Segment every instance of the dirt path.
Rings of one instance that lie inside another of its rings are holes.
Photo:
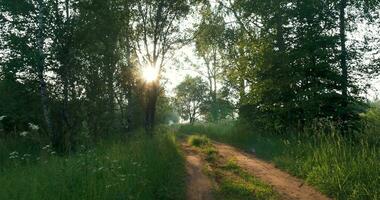
[[[203,166],[203,161],[201,157],[185,143],[184,144],[183,142],[182,147],[185,153],[185,157],[187,162],[186,167],[188,175],[187,182],[187,200],[213,200],[212,195],[212,184],[210,180],[202,171],[204,164]]]
[[[281,199],[290,200],[325,200],[329,199],[313,188],[307,185],[301,180],[294,177],[276,168],[272,165],[259,159],[252,155],[243,152],[237,149],[227,145],[220,143],[214,143],[220,155],[228,159],[233,158],[241,167],[268,184],[272,185],[275,190],[281,195]]]

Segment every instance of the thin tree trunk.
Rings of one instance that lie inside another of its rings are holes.
[[[343,100],[342,105],[343,113],[342,118],[343,132],[346,132],[348,127],[347,126],[347,117],[348,95],[348,69],[347,62],[346,35],[346,14],[347,0],[341,0],[340,3],[340,16],[339,14],[340,22],[339,26],[340,32],[340,38],[341,52],[340,59],[342,74],[341,80],[342,94]]]
[[[45,63],[45,57],[43,48],[44,46],[44,35],[43,37],[44,23],[43,18],[44,4],[43,0],[39,0],[38,3],[38,32],[37,37],[38,53],[39,53],[38,57],[37,70],[40,87],[40,95],[42,108],[45,121],[47,129],[47,133],[51,136],[52,136],[52,140],[53,144],[56,144],[57,140],[57,135],[53,133],[52,120],[51,122],[50,113],[48,102],[48,98],[46,84],[44,77]]]
[[[64,130],[65,138],[64,148],[66,152],[70,152],[72,147],[73,139],[73,128],[70,123],[69,110],[68,101],[69,103],[69,88],[70,82],[69,84],[70,63],[71,65],[70,58],[70,54],[71,36],[66,36],[65,41],[66,43],[64,47],[65,57],[63,69],[63,95],[64,95],[62,112],[63,118],[63,122],[66,126],[65,125],[66,130]],[[70,15],[69,0],[65,0],[66,24],[65,28],[66,28],[65,32],[66,31],[70,32],[70,23],[69,25]]]

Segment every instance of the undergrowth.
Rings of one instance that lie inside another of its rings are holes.
[[[141,200],[162,199],[185,199],[185,170],[183,157],[176,144],[174,134],[160,133],[152,137],[138,132],[135,137],[110,139],[90,148],[82,146],[80,151],[76,154],[64,157],[58,156],[51,150],[50,146],[46,146],[37,153],[36,149],[28,153],[11,149],[8,144],[3,141],[0,145],[1,150],[9,152],[2,152],[2,160],[7,160],[6,164],[0,166],[0,199],[26,199],[30,200],[51,199],[92,199],[137,199]]]

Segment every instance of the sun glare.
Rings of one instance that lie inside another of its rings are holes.
[[[158,72],[157,68],[149,66],[148,67],[144,67],[142,70],[142,75],[143,79],[147,82],[151,82],[155,81],[158,77]]]

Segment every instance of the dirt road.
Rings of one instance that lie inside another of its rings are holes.
[[[220,155],[228,159],[235,159],[239,166],[240,166],[248,172],[270,185],[281,195],[281,199],[290,200],[328,200],[328,198],[313,188],[304,183],[303,181],[288,174],[276,168],[271,164],[261,160],[252,155],[243,152],[235,148],[225,144],[215,142],[214,145],[217,149]]]

